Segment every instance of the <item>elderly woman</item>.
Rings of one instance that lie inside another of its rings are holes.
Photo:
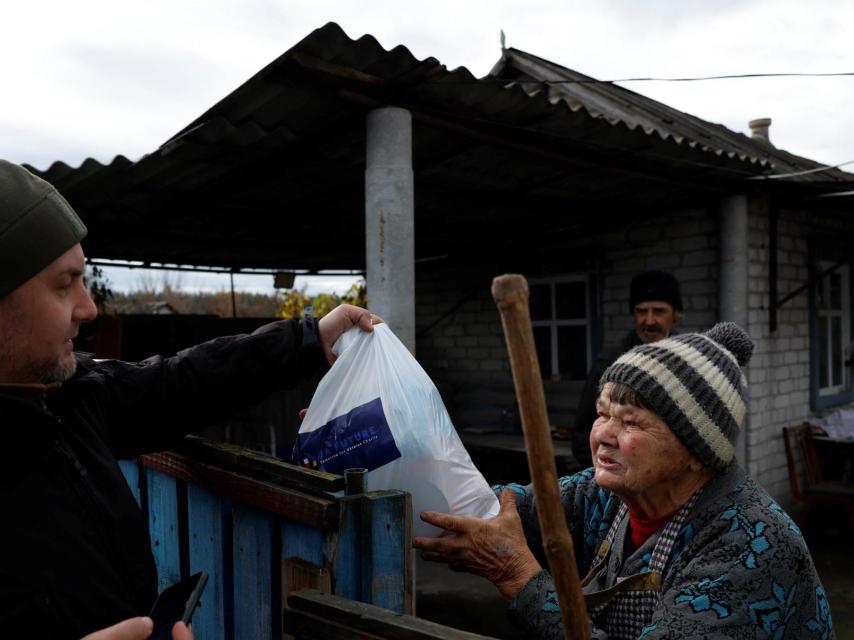
[[[744,331],[732,323],[721,323],[704,334],[685,334],[637,347],[620,356],[604,373],[590,443],[595,467],[560,480],[566,519],[574,544],[594,638],[624,639],[693,638],[833,638],[828,602],[802,535],[792,520],[734,461],[734,442],[746,414],[747,385],[740,368],[748,363],[754,345]],[[563,638],[563,627],[552,580],[541,564],[542,552],[532,488],[512,484],[501,493],[501,511],[495,518],[484,520],[424,512],[421,519],[447,530],[443,537],[415,539],[427,559],[447,562],[452,569],[469,571],[490,579],[509,602],[510,617],[527,638]]]

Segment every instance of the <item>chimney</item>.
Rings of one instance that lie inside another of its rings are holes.
[[[751,138],[762,143],[772,146],[769,136],[769,129],[772,122],[771,118],[760,118],[749,121],[748,125],[752,133]]]

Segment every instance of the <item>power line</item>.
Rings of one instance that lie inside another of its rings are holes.
[[[555,84],[584,83],[597,83],[602,82],[606,83],[627,82],[646,82],[650,81],[661,82],[689,82],[713,80],[734,79],[757,78],[798,77],[833,77],[854,76],[854,72],[805,73],[799,72],[793,72],[789,73],[765,73],[733,74],[709,76],[689,77],[638,77],[607,80],[598,80],[594,79],[586,80],[572,80],[548,81]]]
[[[832,165],[825,165],[811,169],[787,173],[773,174],[750,177],[748,180],[753,180],[776,179],[794,177],[822,172],[839,168],[850,164],[854,164],[854,160]]]
[[[693,82],[733,79],[776,78],[805,77],[854,77],[854,71],[850,72],[831,72],[821,73],[799,72],[764,73],[731,74],[707,76],[687,77],[632,77],[601,80],[592,78],[551,80],[517,78],[513,79],[488,77],[478,79],[455,81],[440,80],[442,84],[480,84],[484,83],[505,84],[530,84],[551,85],[574,84],[608,84],[632,82]]]

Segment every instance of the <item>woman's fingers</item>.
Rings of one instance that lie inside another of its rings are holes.
[[[424,511],[419,515],[423,521],[445,530],[457,533],[463,533],[469,531],[472,525],[472,521],[477,519],[460,516],[455,516],[445,513],[430,511]]]
[[[445,555],[435,552],[429,552],[425,551],[421,553],[422,559],[433,562],[438,562],[447,563],[448,561]]]

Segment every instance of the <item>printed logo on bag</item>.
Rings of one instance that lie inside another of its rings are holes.
[[[382,406],[381,399],[377,398],[329,421],[327,424],[310,432],[298,434],[294,449],[294,461],[305,467],[335,473],[340,473],[349,468],[367,468],[370,472],[392,461],[401,456],[388,425]]]

